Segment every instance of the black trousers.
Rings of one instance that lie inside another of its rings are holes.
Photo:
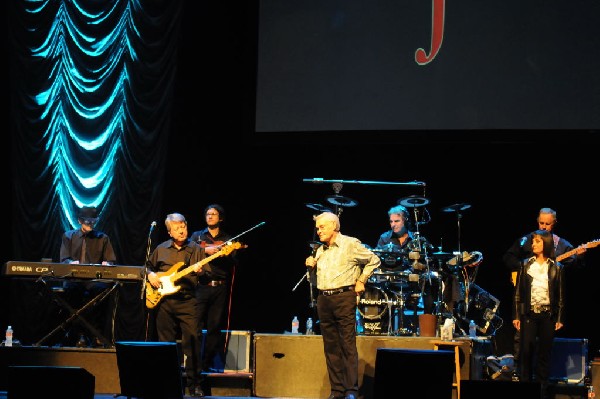
[[[353,290],[329,296],[319,295],[317,299],[317,307],[327,369],[332,393],[336,396],[344,396],[352,393],[358,397],[358,353],[356,341],[356,316],[357,296]]]
[[[520,350],[519,359],[521,381],[527,382],[532,381],[539,381],[544,385],[548,383],[550,368],[551,354],[555,330],[555,322],[552,318],[550,312],[543,312],[538,314],[534,313],[530,313],[521,318]],[[535,365],[533,359],[537,359]]]
[[[202,359],[204,369],[207,370],[212,367],[219,367],[224,366],[226,352],[224,335],[221,331],[227,328],[227,322],[229,298],[229,288],[227,284],[217,286],[199,285],[196,290],[196,295],[198,302],[199,323],[198,330],[200,335],[203,329],[206,329],[206,334]]]
[[[198,322],[198,304],[195,296],[191,295],[176,294],[164,298],[158,306],[156,313],[156,328],[159,341],[170,342],[175,342],[181,333],[182,351],[186,358],[185,363],[185,370],[188,387],[200,386],[202,374],[202,366],[200,360],[200,339],[197,328]]]

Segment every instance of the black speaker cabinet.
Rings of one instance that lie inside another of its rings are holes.
[[[376,356],[374,388],[373,393],[373,398],[378,399],[394,397],[394,391],[398,394],[403,387],[411,386],[412,393],[416,393],[415,397],[424,398],[452,398],[453,375],[455,370],[454,351],[444,350],[407,349],[387,348],[378,348]]]
[[[122,341],[115,343],[116,354],[121,388],[121,396],[149,399],[183,399],[183,388],[180,358],[176,343],[166,342],[126,342]],[[158,384],[151,382],[153,378],[159,378]]]
[[[461,382],[461,399],[502,399],[529,398],[533,399],[540,398],[541,392],[540,384],[536,382],[499,381],[495,380],[465,380]]]
[[[66,399],[94,399],[95,377],[85,369],[77,367],[33,366],[10,366],[8,369],[8,382],[7,399],[26,399],[36,397],[58,397]]]

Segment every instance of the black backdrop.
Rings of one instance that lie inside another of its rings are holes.
[[[509,274],[502,265],[501,255],[519,235],[536,228],[535,218],[540,207],[548,206],[558,210],[558,232],[577,245],[600,237],[596,195],[598,163],[597,130],[405,130],[402,135],[384,131],[294,132],[283,135],[254,132],[256,44],[256,9],[214,5],[209,16],[194,6],[184,14],[182,48],[202,48],[201,53],[189,50],[180,54],[173,124],[170,134],[164,196],[153,243],[166,239],[163,216],[174,211],[187,215],[191,232],[203,226],[202,210],[208,203],[219,202],[227,209],[226,229],[235,236],[262,222],[266,223],[239,238],[249,246],[243,252],[235,280],[230,329],[280,333],[290,329],[291,318],[297,314],[303,322],[311,313],[307,283],[303,281],[295,292],[291,290],[305,273],[304,258],[311,252],[307,242],[314,239],[312,213],[305,203],[325,203],[325,197],[334,193],[330,184],[303,183],[304,178],[392,182],[425,181],[431,221],[420,230],[434,245],[450,252],[458,247],[456,215],[442,212],[441,208],[459,202],[471,204],[461,220],[461,249],[482,252],[484,257],[476,283],[502,301],[499,314],[506,324],[498,331],[498,354],[511,352],[509,341],[512,332],[509,309],[511,290]],[[374,246],[377,236],[388,228],[387,209],[406,195],[423,194],[421,189],[403,186],[344,184],[341,194],[357,200],[358,206],[342,210],[342,231]],[[593,249],[588,252],[587,268],[568,272],[568,320],[561,337],[589,337],[592,351],[597,353],[599,338],[590,326],[596,313],[594,292],[597,288],[600,249]],[[11,246],[4,246],[4,260],[12,259]],[[3,326],[12,317],[3,306]],[[12,168],[9,157],[4,157],[4,170]],[[7,233],[20,227],[9,222]],[[193,187],[189,186],[189,172],[195,177]],[[149,226],[129,226],[142,232]]]

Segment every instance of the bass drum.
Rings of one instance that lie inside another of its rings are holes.
[[[392,307],[397,305],[397,300],[395,294],[375,285],[367,284],[365,287],[365,292],[358,298],[357,315],[357,333],[367,335],[391,335],[391,323]]]

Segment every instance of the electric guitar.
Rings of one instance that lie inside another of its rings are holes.
[[[564,253],[556,257],[556,261],[559,262],[577,253],[579,249],[583,247],[587,249],[596,247],[596,246],[600,245],[600,239],[596,239]],[[516,286],[517,274],[519,273],[515,271],[514,270],[511,274],[511,279],[514,286]]]
[[[160,283],[158,288],[156,288],[148,281],[146,281],[146,307],[149,309],[156,307],[160,302],[163,297],[174,294],[179,291],[181,287],[175,284],[178,280],[190,273],[193,272],[196,266],[202,266],[218,257],[228,255],[233,251],[242,247],[242,246],[238,241],[225,245],[217,252],[205,258],[200,261],[181,270],[177,270],[184,265],[184,262],[179,262],[172,266],[168,271],[155,273],[159,276]]]

